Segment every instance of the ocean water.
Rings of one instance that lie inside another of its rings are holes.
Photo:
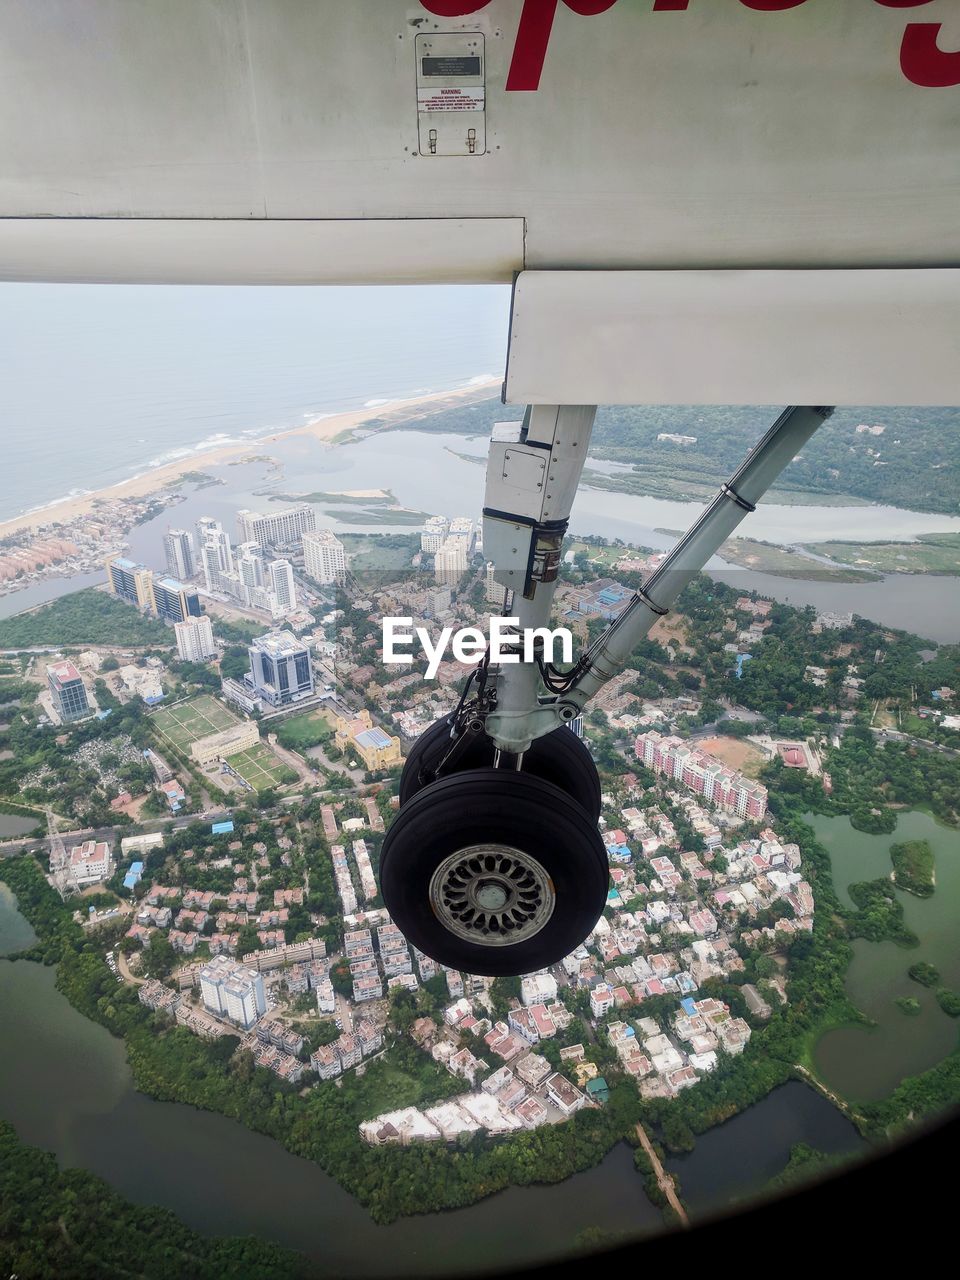
[[[236,287],[1,284],[0,289],[0,438],[4,443],[4,466],[0,481],[0,520],[50,503],[69,494],[101,488],[192,452],[297,426],[312,418],[466,384],[473,378],[504,373],[510,290],[501,286],[319,287]]]

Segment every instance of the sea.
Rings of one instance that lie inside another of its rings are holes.
[[[0,520],[127,479],[221,445],[240,444],[331,414],[377,406],[502,376],[505,364],[510,297],[508,288],[495,286],[223,287],[0,284],[0,437],[4,445],[0,490]],[[270,445],[278,468],[205,466],[219,485],[187,496],[176,517],[181,524],[208,513],[230,522],[239,506],[258,506],[269,494],[388,487],[400,503],[415,510],[456,514],[480,512],[487,438],[418,433],[415,427],[354,440],[331,451],[298,436]],[[731,568],[716,560],[709,569],[737,587],[834,612],[854,611],[881,624],[910,628],[934,643],[956,643],[960,633],[960,598],[951,579],[904,573],[865,583],[807,582]],[[914,538],[925,532],[960,532],[960,518],[873,505],[806,507],[766,503],[743,532],[785,547],[825,537],[858,541]],[[699,505],[597,490],[583,484],[572,513],[571,529],[659,549],[672,545],[670,530],[686,528],[699,512]],[[103,572],[37,582],[0,598],[0,618],[102,580]],[[130,553],[157,568],[163,563],[161,539],[170,517],[164,515],[130,532]],[[379,524],[351,507],[321,510],[325,526],[368,533]],[[591,460],[599,471],[612,466]]]
[[[215,447],[250,440],[327,415],[466,385],[475,379],[502,375],[505,366],[510,290],[501,286],[287,287],[0,284],[0,437],[4,442],[4,465],[0,485],[0,520],[136,476],[154,467]]]

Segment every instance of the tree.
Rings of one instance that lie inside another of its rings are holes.
[[[353,987],[349,964],[345,959],[341,959],[331,967],[330,976],[333,987],[337,993],[348,997],[352,997]]]
[[[221,676],[241,681],[249,668],[249,657],[247,649],[241,645],[230,645],[225,651],[220,662]]]
[[[167,977],[172,970],[176,961],[176,953],[167,938],[155,931],[143,953],[142,970],[146,976],[161,979]]]
[[[261,947],[256,927],[248,923],[239,930],[237,946],[237,955],[241,957],[257,950]]]

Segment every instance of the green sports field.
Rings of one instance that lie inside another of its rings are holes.
[[[191,744],[200,739],[232,727],[239,722],[236,716],[209,694],[200,696],[170,707],[160,707],[150,717],[152,725],[163,738],[182,751],[188,751]]]
[[[227,763],[247,782],[258,791],[281,785],[286,781],[295,780],[296,775],[273,754],[263,742],[245,751],[229,757]]]

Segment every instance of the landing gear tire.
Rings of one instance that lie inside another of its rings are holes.
[[[558,787],[573,799],[595,822],[601,811],[601,786],[598,772],[588,749],[578,737],[564,725],[534,741],[522,758],[521,773],[542,779]],[[399,787],[400,805],[404,806],[416,794],[430,784],[429,776],[421,782],[421,775],[431,775],[450,747],[450,726],[447,720],[437,721],[419,737],[404,764]],[[495,748],[492,740],[482,733],[473,737],[452,767],[459,774],[493,765]]]
[[[511,976],[532,972],[558,963],[585,939],[602,913],[607,898],[609,874],[606,851],[593,819],[560,788],[530,775],[485,768],[449,776],[424,787],[403,805],[386,835],[380,861],[381,891],[390,915],[408,941],[437,962],[468,973],[487,976]]]

